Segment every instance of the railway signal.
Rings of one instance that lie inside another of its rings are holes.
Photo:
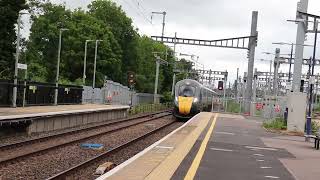
[[[134,88],[133,87],[135,84],[135,78],[136,80],[135,75],[135,73],[131,71],[128,71],[128,86],[129,84],[130,88]]]
[[[219,81],[218,84],[218,90],[223,90],[224,87],[222,86],[224,86],[224,82],[223,81]]]

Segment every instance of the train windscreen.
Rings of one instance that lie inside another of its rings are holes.
[[[195,96],[195,94],[196,88],[192,86],[188,86],[184,85],[182,86],[180,86],[179,91],[179,96],[187,97],[191,97]]]

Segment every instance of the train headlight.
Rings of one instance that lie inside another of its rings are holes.
[[[175,97],[175,98],[174,102],[177,107],[178,105],[178,97]]]
[[[194,98],[193,103],[197,103],[199,101],[198,98]]]

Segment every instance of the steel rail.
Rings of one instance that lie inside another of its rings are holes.
[[[101,132],[78,139],[73,140],[59,144],[50,147],[46,147],[42,149],[30,152],[13,157],[1,160],[0,163],[1,164],[10,162],[23,158],[37,154],[38,154],[53,150],[60,147],[65,146],[82,141],[92,138],[99,137],[97,136],[102,136],[106,134],[108,134],[125,129],[129,127],[135,126],[146,122],[151,121],[167,116],[171,116],[173,114],[171,113],[163,115],[159,116],[150,118],[146,120],[140,121],[139,122],[124,126]],[[140,119],[138,118],[134,118],[133,120]]]
[[[100,160],[111,154],[129,146],[151,135],[171,125],[175,123],[177,121],[173,121],[160,127],[143,135],[138,137],[134,139],[124,143],[99,155],[92,158],[73,167],[69,169],[59,173],[47,179],[47,180],[51,180],[66,179],[66,177],[74,172],[80,170],[78,169],[84,168],[95,162]]]

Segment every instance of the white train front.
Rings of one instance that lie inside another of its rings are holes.
[[[217,93],[210,89],[204,86],[198,82],[194,80],[190,79],[186,79],[176,83],[175,87],[175,91],[174,108],[173,113],[175,117],[180,118],[187,119],[202,111],[204,111],[211,110],[213,103],[214,98],[218,98]]]

